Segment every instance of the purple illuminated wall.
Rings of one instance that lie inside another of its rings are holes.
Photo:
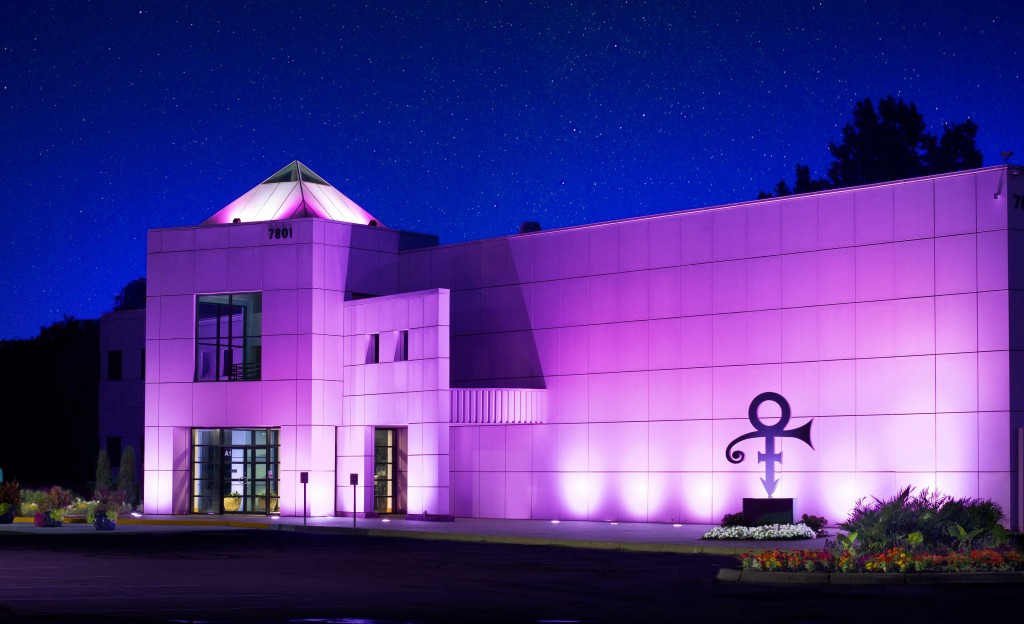
[[[301,513],[297,472],[309,470],[313,515],[371,511],[374,427],[397,427],[408,432],[408,512],[480,517],[710,522],[739,509],[742,496],[763,496],[757,442],[743,443],[749,458],[737,466],[724,457],[728,442],[751,430],[746,407],[761,392],[779,392],[792,405],[791,429],[813,420],[813,449],[792,437],[776,441],[784,454],[776,496],[798,498],[798,510],[841,520],[861,496],[888,496],[904,485],[993,499],[1017,516],[1017,431],[1022,424],[1021,367],[1024,210],[1012,207],[1024,190],[1019,169],[996,168],[438,247],[430,237],[319,219],[293,219],[294,238],[268,238],[266,222],[150,231],[146,406],[146,505],[149,512],[186,513],[189,503],[189,430],[193,427],[280,427],[282,513]],[[195,295],[263,293],[262,381],[194,383]],[[347,476],[359,472],[362,485],[354,511]],[[369,340],[379,340],[383,359],[366,360]],[[410,340],[405,359],[393,355],[401,332]]]
[[[814,451],[796,440],[781,440],[785,457],[777,496],[797,497],[799,510],[841,520],[860,496],[888,496],[904,485],[935,488],[952,495],[989,497],[1013,511],[1015,457],[1011,458],[1011,429],[1021,427],[1020,404],[1011,404],[1011,365],[1021,338],[1008,319],[1021,317],[1017,292],[1023,275],[1009,271],[1011,254],[1020,254],[1021,211],[1008,206],[1023,185],[1002,168],[630,220],[415,251],[399,256],[399,289],[452,288],[452,385],[545,388],[549,396],[548,424],[452,427],[453,513],[461,516],[711,522],[739,509],[742,496],[764,496],[757,461],[728,464],[723,452],[730,440],[751,429],[745,413],[752,398],[763,391],[781,392],[793,406],[793,427],[814,418]]]
[[[396,254],[402,234],[392,230],[314,219],[273,222],[290,226],[292,235],[284,239],[268,236],[268,223],[215,225],[150,231],[148,240],[145,510],[149,513],[187,513],[190,508],[190,432],[192,428],[271,427],[280,428],[281,475],[280,480],[281,512],[286,515],[303,513],[299,472],[309,472],[308,511],[311,515],[330,515],[335,511],[336,428],[342,424],[342,309],[347,293],[386,294],[397,290]],[[195,334],[196,294],[262,292],[262,338],[261,377],[260,381],[195,382]]]
[[[373,475],[373,434],[376,427],[407,429],[407,447],[401,450],[408,461],[407,510],[411,513],[449,514],[450,504],[449,485],[449,291],[442,289],[347,302],[344,311],[344,426],[338,429],[338,478],[337,511],[346,514],[352,513],[352,495],[348,480],[349,473],[361,474],[356,513],[362,515],[373,510],[373,483],[366,475]],[[369,338],[379,336],[379,360],[367,364]],[[408,351],[405,358],[397,356],[401,331],[408,332]]]

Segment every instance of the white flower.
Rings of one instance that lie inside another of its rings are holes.
[[[776,524],[753,527],[716,527],[705,533],[702,539],[735,540],[771,540],[794,539],[812,539],[816,537],[814,531],[801,522],[795,525],[789,524]]]

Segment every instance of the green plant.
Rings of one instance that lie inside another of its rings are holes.
[[[69,505],[67,509],[67,513],[71,514],[80,515],[87,513],[88,502],[80,498],[75,498],[73,502]]]
[[[38,507],[48,495],[48,490],[32,490],[26,489],[21,492],[23,504],[37,505]]]
[[[858,537],[858,532],[852,532],[846,535],[842,534],[838,534],[838,541],[842,548],[842,552],[848,556],[855,557],[857,553],[856,550],[856,544]]]
[[[105,449],[101,449],[98,455],[96,471],[96,475],[95,492],[97,496],[102,492],[108,491],[112,489],[112,481],[111,466],[109,456]]]
[[[928,548],[944,547],[949,548],[969,546],[977,539],[985,543],[995,543],[1003,534],[996,530],[1004,516],[1001,508],[993,501],[965,498],[957,499],[924,489],[916,496],[909,485],[889,500],[872,499],[872,503],[858,501],[848,520],[840,525],[841,529],[857,532],[861,537],[865,551],[872,553],[883,552],[895,547]]]
[[[814,531],[816,535],[820,537],[827,534],[825,528],[827,524],[827,520],[825,517],[806,514],[803,514],[800,521]]]
[[[87,522],[92,523],[95,521],[96,517],[102,514],[112,521],[116,521],[119,513],[125,500],[125,493],[119,490],[109,490],[98,493],[97,500],[90,503],[87,514]]]
[[[126,446],[122,454],[118,479],[118,489],[124,492],[126,502],[131,505],[137,504],[138,496],[138,487],[135,463],[135,452],[133,446]]]
[[[1000,524],[998,524],[991,529],[989,536],[993,547],[998,549],[1008,545],[1013,538],[1013,533],[1006,529]]]
[[[0,516],[5,515],[12,510],[19,511],[22,499],[17,480],[0,484]]]
[[[951,537],[956,540],[959,549],[966,552],[970,552],[973,541],[985,530],[981,528],[976,528],[970,531],[965,530],[959,523],[954,523],[948,527],[948,532]]]
[[[923,543],[924,539],[923,534],[919,531],[915,531],[908,534],[907,539],[908,544],[911,549],[916,549],[921,547]]]
[[[47,490],[38,505],[41,513],[50,512],[53,517],[55,512],[58,512],[62,518],[66,507],[72,503],[72,493],[58,486],[54,486]]]
[[[721,524],[722,527],[742,527],[747,525],[745,517],[742,512],[736,512],[738,513],[725,514],[722,519]]]

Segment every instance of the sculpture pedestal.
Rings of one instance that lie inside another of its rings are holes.
[[[770,524],[792,524],[794,517],[794,498],[744,498],[742,510],[747,526],[756,526]]]

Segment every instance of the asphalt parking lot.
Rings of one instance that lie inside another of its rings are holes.
[[[363,620],[394,622],[527,622],[552,621],[635,622],[857,622],[890,621],[900,617],[937,622],[1018,615],[1021,588],[1013,586],[929,587],[778,587],[714,582],[718,568],[737,565],[733,557],[609,551],[500,544],[486,544],[260,530],[221,529],[98,533],[43,530],[0,533],[0,621],[61,622],[338,622]]]

